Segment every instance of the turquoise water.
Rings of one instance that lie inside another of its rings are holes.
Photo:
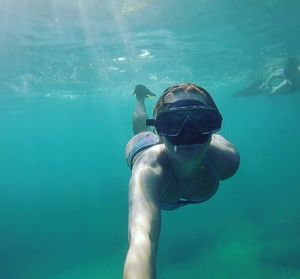
[[[232,179],[222,182],[219,192],[208,202],[171,212],[164,212],[158,260],[158,279],[194,278],[300,278],[299,160],[300,125],[299,94],[275,97],[261,96],[233,99],[232,94],[280,67],[287,56],[299,56],[300,36],[299,1],[268,0],[182,1],[161,0],[87,1],[76,0],[28,1],[0,0],[0,279],[71,279],[120,278],[127,247],[127,186],[130,173],[124,158],[124,147],[132,134],[130,122],[135,99],[130,95],[137,83],[144,84],[159,95],[167,86],[184,81],[200,84],[210,91],[223,114],[224,122],[222,134],[236,145],[241,155],[241,169]],[[147,105],[150,111],[156,101],[152,98]]]

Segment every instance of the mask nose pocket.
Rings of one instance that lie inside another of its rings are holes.
[[[182,133],[185,137],[190,136],[197,134],[198,131],[196,126],[195,126],[193,122],[189,116],[187,116],[187,117],[184,122],[183,121],[182,127],[180,131],[180,133]]]
[[[183,123],[179,133],[178,135],[184,142],[191,143],[195,141],[195,139],[199,138],[199,133],[196,127],[190,117],[188,116]]]

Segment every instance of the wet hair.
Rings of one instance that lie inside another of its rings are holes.
[[[209,102],[212,107],[216,107],[215,103],[214,102],[207,91],[203,88],[194,84],[190,83],[183,83],[175,85],[174,85],[167,88],[162,94],[158,100],[154,108],[153,112],[153,116],[156,117],[157,113],[163,108],[165,103],[166,103],[164,99],[168,95],[174,95],[179,92],[187,92],[191,93],[200,94],[208,99]]]

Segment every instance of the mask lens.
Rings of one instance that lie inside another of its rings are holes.
[[[216,131],[220,129],[221,123],[217,116],[216,111],[201,108],[199,109],[183,110],[171,111],[165,112],[158,116],[156,128],[158,133],[162,135],[166,135],[173,136],[178,135],[184,124],[185,120],[190,120],[187,122],[192,122],[194,127],[201,133],[211,133]]]
[[[177,135],[180,130],[183,123],[186,117],[186,115],[182,115],[181,113],[175,112],[166,112],[162,114],[157,118],[157,122],[156,129],[157,127],[157,132],[162,135]]]
[[[218,120],[216,112],[211,110],[206,110],[202,112],[195,112],[190,116],[194,124],[197,128],[199,132],[204,133],[210,133],[216,131],[220,129],[220,121]]]

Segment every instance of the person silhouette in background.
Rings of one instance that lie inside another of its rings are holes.
[[[294,93],[295,92],[300,91],[300,60],[295,57],[291,57],[286,59],[286,61],[284,66],[282,70],[281,70],[277,73],[275,73],[268,77],[268,79],[262,84],[261,88],[262,90],[271,86],[271,88],[270,95],[275,96],[275,95],[284,94]],[[273,82],[277,80],[277,83],[279,79],[279,85]]]
[[[262,94],[268,94],[271,96],[294,93],[300,90],[300,60],[296,57],[290,57],[286,59],[286,60],[283,68],[270,75],[265,81],[261,80],[256,82],[252,84],[248,87],[238,92],[233,95],[235,97],[240,97],[257,95]]]
[[[174,210],[189,205],[201,203],[209,199],[217,192],[220,181],[230,178],[238,170],[240,159],[237,149],[228,140],[216,133],[221,129],[222,117],[215,103],[209,93],[204,89],[194,84],[186,83],[168,87],[156,103],[153,113],[153,119],[148,119],[145,107],[145,99],[155,95],[143,85],[137,85],[133,94],[136,96],[136,104],[133,116],[133,129],[135,134],[126,147],[126,156],[127,162],[132,171],[129,186],[129,218],[128,227],[129,247],[125,261],[123,279],[151,279],[156,278],[156,258],[160,233],[161,219],[161,210]],[[150,126],[154,127],[154,131],[150,130]],[[196,222],[199,220],[190,220]]]

